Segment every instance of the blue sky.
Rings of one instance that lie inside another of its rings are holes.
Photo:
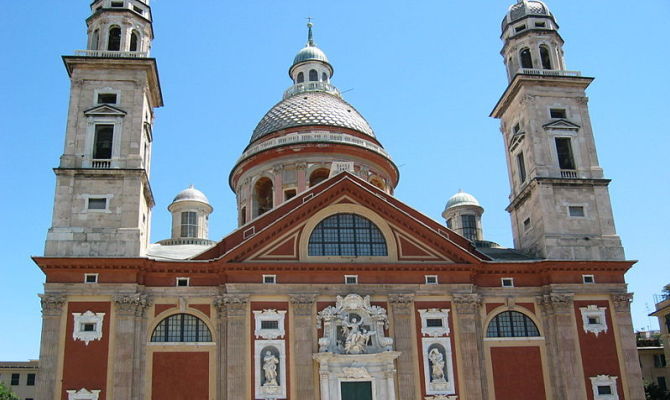
[[[210,221],[210,239],[220,239],[235,227],[235,202],[226,178],[259,120],[290,84],[286,70],[306,39],[305,16],[314,17],[316,43],[325,51],[336,71],[332,82],[345,93],[345,98],[364,115],[401,170],[396,197],[438,221],[447,199],[461,188],[477,197],[486,210],[483,220],[486,239],[513,246],[507,206],[509,191],[503,145],[497,120],[487,117],[508,83],[500,54],[500,22],[512,0],[479,2],[434,0],[408,1],[280,1],[266,0],[181,2],[153,0],[155,39],[151,56],[157,57],[165,104],[156,114],[151,183],[157,203],[153,211],[152,242],[170,236],[170,218],[166,208],[176,193],[192,183],[209,197],[215,209]],[[560,23],[568,68],[597,78],[587,92],[600,163],[609,179],[616,226],[629,259],[640,260],[627,275],[630,290],[636,294],[633,308],[635,329],[658,326],[645,315],[653,308],[653,297],[670,279],[665,255],[669,217],[668,129],[661,115],[667,115],[670,86],[667,23],[670,1],[650,0],[643,3],[618,0],[555,0],[548,4]],[[4,260],[0,263],[5,288],[0,294],[0,316],[6,328],[0,330],[0,360],[38,358],[41,318],[37,293],[42,291],[43,275],[29,257],[42,254],[44,241],[51,219],[55,179],[52,170],[62,152],[70,83],[60,57],[85,47],[89,1],[5,2],[0,19],[4,61],[0,65],[0,179],[4,188],[0,203],[5,216],[0,238]]]

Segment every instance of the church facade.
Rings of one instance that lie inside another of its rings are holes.
[[[566,69],[557,21],[544,2],[523,0],[511,5],[502,22],[503,56],[510,82],[490,115],[500,119],[511,186],[509,210],[513,226],[514,250],[484,240],[481,223],[483,209],[472,195],[460,192],[450,199],[444,212],[445,224],[434,221],[392,196],[399,179],[398,168],[363,116],[345,100],[331,80],[334,71],[325,53],[317,47],[308,23],[308,40],[289,67],[290,86],[259,123],[228,178],[236,197],[238,228],[218,242],[208,239],[208,216],[214,209],[204,194],[192,186],[179,193],[168,208],[173,218],[171,238],[149,244],[153,196],[149,182],[154,110],[163,105],[156,60],[150,57],[153,18],[148,0],[94,0],[88,20],[88,48],[63,57],[72,84],[64,151],[57,168],[54,213],[43,256],[33,258],[47,279],[41,299],[43,318],[37,394],[39,400],[175,399],[414,400],[537,400],[541,399],[642,400],[644,395],[624,275],[632,266],[615,231],[606,178],[598,163],[585,92],[593,79]]]

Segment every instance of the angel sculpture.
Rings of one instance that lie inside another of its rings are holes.
[[[436,347],[430,350],[428,357],[432,364],[431,369],[431,382],[445,382],[444,369],[445,364],[443,355]]]
[[[361,327],[362,321],[360,321],[356,318],[352,318],[352,322],[344,322],[343,325],[344,332],[346,336],[344,348],[347,354],[360,354],[365,352],[369,337],[377,333],[374,331],[368,331]]]
[[[276,356],[273,355],[271,351],[266,351],[266,355],[263,359],[264,362],[262,367],[264,371],[265,378],[265,382],[263,386],[277,386],[277,365],[279,361]]]

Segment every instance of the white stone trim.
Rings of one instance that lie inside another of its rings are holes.
[[[599,307],[595,305],[589,305],[586,307],[580,307],[581,314],[582,318],[583,328],[586,333],[593,333],[597,336],[602,332],[606,333],[608,329],[606,317],[606,307]],[[598,321],[594,324],[589,324],[589,318],[594,318]]]
[[[442,338],[422,338],[422,353],[426,394],[430,395],[451,394],[455,393],[451,344],[450,338],[440,337]],[[435,344],[439,345],[445,350],[443,354],[446,372],[445,370],[444,382],[440,381],[434,381],[432,378],[432,373],[431,363],[429,358],[430,348]]]
[[[96,340],[100,340],[102,336],[103,321],[105,313],[94,313],[89,310],[84,313],[72,313],[74,318],[73,335],[73,340],[81,340],[85,342],[85,345],[88,345],[90,341]],[[84,324],[95,324],[95,329],[92,331],[84,331]]]
[[[598,375],[594,377],[590,377],[592,388],[594,400],[619,400],[616,383],[617,377],[615,376],[602,375]],[[598,386],[609,386],[611,389],[611,394],[598,394]]]
[[[271,339],[275,339],[279,337],[283,338],[285,334],[285,329],[284,325],[286,311],[282,310],[278,311],[274,309],[266,309],[262,311],[253,311],[255,322],[255,327],[254,334],[256,338]],[[262,329],[262,321],[278,321],[278,329]]]
[[[112,104],[117,107],[121,102],[121,90],[115,89],[111,87],[105,87],[103,88],[98,88],[94,89],[94,94],[92,104],[95,105]],[[99,94],[116,94],[116,103],[98,103],[98,98]]]
[[[68,396],[68,400],[98,400],[101,390],[92,390],[90,391],[84,388],[77,391],[75,390],[67,390]]]
[[[378,400],[379,398],[377,394],[376,380],[371,377],[359,378],[350,378],[346,377],[337,379],[337,386],[338,394],[337,398],[338,400],[342,398],[341,388],[343,382],[370,382],[371,384],[372,400]]]
[[[450,331],[448,321],[449,309],[442,309],[432,308],[430,309],[421,309],[417,311],[420,313],[421,321],[421,332],[423,336],[427,336],[436,337],[448,335],[450,334]],[[441,327],[428,327],[426,322],[430,319],[439,319],[443,322]]]
[[[112,154],[109,160],[112,168],[117,168],[121,150],[121,144],[123,137],[123,117],[119,116],[87,116],[87,124],[85,144],[85,152],[82,167],[91,169],[93,157],[95,134],[95,125],[113,125],[112,146]]]
[[[286,398],[286,365],[285,340],[255,340],[254,345],[255,399],[277,399]],[[279,354],[279,362],[277,366],[278,374],[277,385],[262,385],[262,380],[264,377],[262,374],[265,355],[260,353],[269,346],[276,349]]]
[[[433,395],[435,396],[430,396],[424,397],[424,400],[458,400],[458,396],[454,395],[448,395],[450,396],[442,395]]]
[[[86,193],[79,196],[84,199],[84,206],[82,211],[85,213],[113,213],[110,209],[110,205],[111,201],[114,196],[113,194],[94,194]],[[89,209],[89,199],[104,199],[106,200],[105,209]]]

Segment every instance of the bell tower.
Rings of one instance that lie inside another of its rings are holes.
[[[64,150],[56,169],[56,189],[52,225],[47,234],[45,255],[52,257],[80,256],[135,257],[144,255],[149,239],[151,211],[154,201],[149,181],[154,115],[154,109],[163,105],[155,59],[149,57],[153,35],[151,11],[148,0],[96,0],[91,5],[92,15],[86,20],[88,31],[87,50],[75,50],[75,55],[62,57],[72,84],[66,129]]]
[[[502,23],[502,39],[504,43],[501,51],[507,70],[509,85],[490,115],[501,120],[500,126],[504,141],[511,189],[508,211],[511,216],[515,247],[530,254],[550,259],[589,260],[624,260],[624,251],[615,230],[608,188],[610,180],[605,178],[598,161],[585,92],[594,78],[580,76],[580,72],[567,70],[562,47],[563,43],[556,20],[546,5],[540,1],[521,0],[510,7]]]

